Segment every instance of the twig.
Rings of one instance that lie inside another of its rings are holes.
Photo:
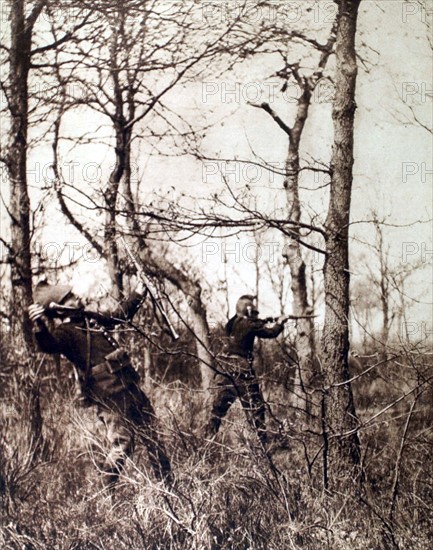
[[[412,416],[414,408],[418,398],[418,394],[412,402],[410,408],[406,421],[401,440],[400,445],[399,451],[397,457],[394,470],[394,476],[391,494],[391,500],[389,509],[388,514],[388,518],[392,520],[395,505],[398,492],[399,477],[400,470],[400,466],[405,445],[409,426]]]

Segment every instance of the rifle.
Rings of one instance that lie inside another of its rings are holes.
[[[283,324],[289,320],[308,319],[313,318],[318,316],[316,315],[308,315],[300,316],[290,315],[286,315],[282,321]],[[268,323],[277,322],[280,317],[267,317],[265,319],[259,319],[265,323]]]
[[[128,254],[136,268],[137,274],[141,279],[144,285],[144,286],[150,297],[153,305],[159,312],[163,320],[166,325],[173,340],[179,339],[179,336],[175,330],[166,312],[162,302],[162,298],[158,289],[140,266],[122,235],[121,238],[122,242]]]

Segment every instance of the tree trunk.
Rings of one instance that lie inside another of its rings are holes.
[[[131,144],[132,126],[128,131],[128,139],[124,141],[123,155],[124,163],[124,196],[126,208],[129,215],[128,223],[138,243],[143,264],[158,277],[162,277],[167,280],[183,293],[189,306],[192,318],[192,328],[196,341],[196,350],[200,371],[203,389],[207,390],[210,385],[214,367],[214,361],[210,349],[209,328],[206,311],[201,298],[202,289],[199,282],[194,280],[181,270],[176,268],[161,255],[153,253],[146,241],[145,232],[137,220],[139,209],[133,197],[131,183]],[[128,116],[131,121],[134,117],[134,98],[131,94],[128,99]]]
[[[117,243],[117,205],[120,183],[125,173],[127,160],[129,163],[130,153],[130,133],[124,130],[124,121],[115,123],[115,154],[116,158],[115,165],[110,175],[107,188],[104,194],[105,204],[104,247],[104,253],[113,287],[112,294],[115,299],[118,299],[123,290],[123,276],[120,261]]]
[[[355,106],[355,89],[357,72],[355,42],[357,16],[360,0],[343,0],[339,3],[338,28],[336,42],[336,91],[333,109],[334,139],[332,159],[332,172],[329,207],[326,222],[327,238],[324,271],[325,301],[325,320],[322,341],[323,392],[322,411],[322,420],[324,439],[324,481],[326,487],[341,488],[343,483],[349,479],[356,477],[360,458],[360,444],[357,431],[358,421],[356,416],[348,369],[349,335],[349,273],[348,242],[353,162],[353,141]]]
[[[261,108],[268,112],[289,137],[289,147],[286,162],[286,177],[284,183],[289,208],[288,217],[294,224],[291,230],[292,237],[285,248],[284,256],[291,272],[291,288],[293,299],[293,314],[305,317],[315,309],[309,306],[306,276],[306,267],[301,251],[299,225],[301,221],[301,206],[299,196],[299,184],[300,162],[299,154],[301,139],[309,112],[313,91],[322,78],[329,57],[332,52],[335,41],[335,33],[336,25],[334,24],[326,44],[322,49],[316,71],[309,77],[302,77],[299,71],[299,65],[287,65],[290,72],[302,93],[298,101],[295,121],[292,127],[284,123],[272,110],[268,104],[262,104]],[[318,415],[319,411],[314,409],[311,391],[316,383],[317,375],[314,358],[316,351],[314,331],[314,325],[312,317],[298,320],[295,342],[297,358],[292,405],[305,413]]]
[[[144,231],[137,220],[138,209],[132,194],[129,163],[127,162],[124,193],[126,201],[126,207],[129,215],[128,220],[131,230],[137,241],[140,252],[140,259],[147,270],[157,277],[166,279],[185,295],[192,317],[192,328],[196,341],[196,347],[202,382],[203,389],[208,390],[215,365],[210,349],[209,330],[206,312],[201,296],[202,290],[199,282],[194,280],[182,271],[173,266],[162,254],[155,254],[147,244]],[[126,159],[130,158],[130,149],[127,150]]]
[[[11,40],[9,60],[9,79],[8,100],[11,118],[8,144],[5,157],[10,183],[10,198],[9,211],[11,218],[11,244],[10,257],[12,290],[11,294],[13,314],[12,333],[16,344],[24,351],[32,346],[32,326],[27,313],[27,308],[32,302],[32,290],[30,212],[30,203],[27,182],[27,146],[28,124],[28,81],[31,59],[32,32],[34,23],[45,5],[45,1],[37,3],[28,17],[25,16],[26,6],[24,0],[17,0],[11,4]]]
[[[294,384],[293,405],[298,409],[307,413],[312,413],[312,406],[309,391],[310,382],[313,377],[313,360],[315,348],[313,320],[311,319],[298,319],[295,342],[297,361]],[[284,184],[286,188],[287,198],[290,209],[289,216],[291,221],[301,223],[301,211],[298,185],[300,164],[299,159],[299,150],[301,134],[307,117],[311,93],[306,83],[304,93],[300,100],[298,109],[297,122],[291,131],[288,158],[286,164],[288,174]],[[292,314],[296,316],[307,316],[311,311],[308,301],[306,274],[306,266],[302,256],[301,247],[297,239],[300,237],[299,227],[294,226],[292,230],[294,235],[285,248],[285,257],[291,273],[291,288],[293,300],[292,309]]]
[[[113,87],[113,100],[115,109],[112,119],[115,136],[115,165],[110,175],[107,188],[104,194],[106,210],[104,232],[104,253],[113,287],[113,297],[118,299],[123,290],[123,279],[116,238],[117,234],[117,205],[120,183],[126,172],[130,175],[130,168],[131,130],[126,129],[126,120],[124,112],[125,104],[122,92],[122,87],[119,80],[118,55],[124,32],[124,13],[120,11],[117,20],[118,26],[111,26],[110,49],[111,56],[110,63],[110,74]]]

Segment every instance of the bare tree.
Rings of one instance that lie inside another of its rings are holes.
[[[283,86],[287,86],[289,80],[293,80],[300,92],[295,115],[294,122],[291,126],[283,121],[281,117],[274,111],[268,103],[262,103],[259,107],[269,114],[276,123],[287,135],[289,142],[285,169],[284,186],[286,193],[288,212],[288,217],[294,224],[291,230],[291,235],[284,250],[284,256],[290,268],[291,278],[291,287],[293,299],[293,314],[302,318],[298,320],[295,341],[298,358],[297,378],[296,384],[301,390],[294,405],[311,413],[311,389],[310,385],[315,376],[315,346],[313,318],[308,316],[312,311],[308,296],[306,266],[303,256],[300,241],[302,235],[300,226],[302,215],[302,208],[299,191],[299,177],[302,169],[300,155],[301,141],[316,87],[323,81],[324,72],[329,57],[332,53],[335,40],[335,24],[325,45],[314,44],[321,51],[316,70],[308,76],[302,74],[300,63],[289,63],[286,58],[284,66],[277,74],[285,79]],[[303,36],[303,40],[308,43],[309,39]]]
[[[10,4],[10,45],[8,53],[9,70],[7,87],[3,85],[10,113],[10,126],[8,132],[8,143],[1,161],[5,163],[10,184],[10,202],[8,210],[11,221],[11,243],[9,249],[12,288],[11,299],[17,314],[12,328],[16,341],[30,348],[32,341],[31,324],[27,315],[27,308],[32,300],[31,254],[30,245],[31,232],[30,223],[30,204],[27,181],[28,120],[29,115],[28,94],[28,82],[31,65],[33,28],[47,2],[46,0],[30,3],[23,0],[19,0]]]
[[[206,67],[206,61],[226,54],[231,38],[230,25],[219,32],[208,33],[202,42],[197,40],[197,32],[203,32],[195,4],[173,5],[165,15],[166,3],[157,2],[145,7],[134,2],[127,2],[121,5],[111,6],[97,5],[90,9],[99,19],[108,23],[94,39],[92,51],[88,52],[86,37],[76,40],[73,55],[77,65],[62,67],[60,54],[54,67],[63,92],[55,125],[54,162],[57,181],[56,190],[61,209],[71,223],[102,253],[108,264],[115,292],[122,292],[123,254],[118,250],[117,235],[127,232],[135,241],[143,264],[150,274],[168,281],[184,294],[191,311],[202,375],[205,385],[211,372],[212,358],[208,337],[209,330],[199,277],[192,278],[188,272],[174,266],[157,248],[155,241],[150,242],[147,223],[143,219],[141,198],[132,176],[133,145],[146,133],[147,142],[159,143],[167,136],[173,140],[195,136],[196,130],[177,113],[164,104],[164,100],[176,87],[198,76]],[[67,198],[67,188],[59,170],[61,135],[61,120],[65,113],[73,108],[78,113],[84,104],[108,121],[113,137],[114,166],[98,195],[93,196],[86,190],[80,190],[96,210],[104,213],[102,236],[80,221]],[[79,100],[67,96],[66,82],[76,81],[86,93]],[[240,44],[246,41],[241,37]]]
[[[43,0],[32,2],[20,0],[9,4],[10,34],[9,43],[1,47],[8,69],[2,84],[2,88],[7,105],[9,122],[7,133],[8,140],[5,145],[1,160],[5,165],[10,187],[10,202],[7,210],[11,221],[10,230],[10,245],[3,240],[8,249],[12,283],[11,298],[14,305],[13,332],[18,341],[29,347],[32,342],[31,326],[27,314],[27,308],[32,300],[32,256],[31,252],[32,218],[28,188],[28,172],[27,165],[30,146],[29,137],[29,128],[36,124],[42,124],[45,120],[45,115],[38,112],[40,105],[38,95],[29,85],[30,74],[46,64],[45,56],[59,45],[69,41],[76,30],[85,25],[87,21],[78,17],[61,36],[53,41],[49,40],[41,44],[46,36],[41,38],[36,30],[37,24],[44,10],[49,13],[52,6],[48,0]],[[43,131],[41,131],[38,139],[42,139]]]
[[[338,4],[338,25],[335,49],[336,55],[335,98],[333,107],[334,141],[331,168],[330,201],[325,225],[327,233],[324,272],[325,300],[325,319],[322,340],[322,365],[323,383],[322,418],[324,441],[324,484],[337,488],[349,478],[353,478],[352,470],[360,467],[360,443],[357,430],[358,425],[353,398],[348,365],[349,343],[349,253],[348,238],[352,182],[354,118],[356,109],[355,96],[357,69],[355,42],[358,10],[361,0],[340,0]]]
[[[367,241],[359,236],[354,238],[367,249],[354,256],[355,262],[357,266],[355,282],[351,285],[351,305],[355,316],[354,320],[364,335],[364,346],[373,345],[380,351],[383,360],[387,360],[389,354],[393,352],[394,345],[399,346],[400,330],[404,325],[405,315],[410,306],[417,303],[422,303],[422,291],[418,289],[409,295],[405,288],[406,282],[418,274],[428,265],[422,254],[418,255],[410,262],[404,257],[396,261],[391,250],[390,236],[394,230],[399,230],[398,226],[388,221],[386,217],[379,217],[376,211],[372,211],[370,219],[364,221],[371,226],[374,233],[371,239]],[[371,322],[376,318],[379,313],[380,327],[378,331]],[[419,222],[414,222],[404,227],[416,226]]]

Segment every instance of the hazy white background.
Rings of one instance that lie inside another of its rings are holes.
[[[424,267],[410,279],[406,290],[411,298],[410,318],[431,328],[432,304],[431,286],[432,214],[432,134],[414,121],[410,105],[423,125],[432,126],[432,50],[427,37],[431,32],[432,2],[426,2],[423,7],[416,2],[362,0],[357,39],[359,57],[352,222],[370,220],[373,210],[386,221],[385,236],[392,264],[421,261]],[[253,159],[251,149],[264,160],[283,167],[288,143],[285,135],[264,111],[251,106],[249,102],[269,101],[276,112],[290,124],[293,113],[295,89],[289,89],[285,98],[278,93],[273,97],[269,93],[279,81],[273,74],[282,66],[277,56],[259,56],[216,79],[208,74],[205,79],[173,90],[165,101],[192,124],[214,121],[215,125],[207,131],[203,141],[204,150],[210,157]],[[176,201],[187,201],[185,195],[194,196],[198,205],[215,193],[224,196],[224,182],[214,165],[200,163],[187,155],[177,156],[167,147],[167,156],[156,154],[143,141],[135,149],[134,162],[144,204],[154,200],[155,193]],[[186,258],[200,272],[205,291],[215,301],[214,288],[225,288],[226,278],[232,307],[239,293],[256,291],[253,237],[244,237],[227,240],[191,241],[187,247],[171,248],[172,259],[183,266]],[[103,294],[110,287],[103,261],[98,261],[79,235],[65,224],[59,212],[54,199],[46,208],[46,224],[36,235],[34,246],[57,258],[60,250],[66,262],[77,242],[75,253],[83,259],[63,276],[70,277],[83,294]],[[65,141],[61,151],[64,173],[78,187],[84,190],[102,185],[113,163],[112,150],[101,143],[71,148]],[[255,196],[257,206],[269,212],[285,206],[281,178],[264,171],[259,173],[250,166],[221,164],[223,170],[236,170],[226,174],[234,189],[249,187],[251,197]],[[302,142],[302,159],[329,162],[332,144],[331,102],[328,87],[312,107]],[[32,149],[29,160],[29,181],[34,205],[41,197],[41,185],[50,183],[51,150],[49,143]],[[365,275],[365,264],[356,260],[362,252],[368,259],[374,238],[371,225],[355,222],[352,228],[352,284]],[[66,117],[63,122],[63,135],[79,138],[88,132],[102,139],[109,134],[108,128],[95,131],[103,121],[84,108],[82,113]],[[304,190],[301,196],[309,211],[326,212],[326,193]],[[264,277],[259,286],[263,313],[275,313],[277,303]],[[319,29],[323,22],[318,16],[329,16],[332,3],[323,1],[310,16],[311,27]],[[260,249],[262,257],[281,250],[281,242],[276,235],[269,233],[264,239],[267,244]],[[327,181],[323,177],[306,173],[300,183],[306,188],[318,187]],[[226,315],[224,299],[221,292],[215,304],[213,315],[219,320]],[[7,235],[6,214],[2,205],[2,234]],[[93,212],[88,217],[89,224],[97,227],[98,219]],[[230,9],[231,3],[221,2],[221,9]],[[7,186],[2,184],[4,197],[7,201]],[[41,129],[32,128],[32,133],[35,138]],[[229,253],[224,266],[224,252]],[[290,312],[290,299],[285,308]]]

